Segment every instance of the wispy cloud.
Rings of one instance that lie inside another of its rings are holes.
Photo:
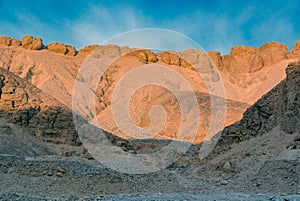
[[[93,5],[79,18],[74,21],[70,21],[68,25],[72,30],[72,37],[81,47],[87,44],[93,44],[97,43],[100,44],[117,34],[139,28],[147,27],[152,24],[152,19],[145,17],[143,13],[129,6],[123,6],[121,7],[117,6],[113,8],[100,5]]]

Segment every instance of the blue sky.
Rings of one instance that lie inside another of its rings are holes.
[[[186,35],[198,43],[206,50],[217,50],[224,54],[229,52],[231,47],[237,45],[247,45],[258,47],[268,41],[278,41],[286,44],[291,48],[294,42],[300,39],[300,24],[299,20],[300,6],[300,0],[266,0],[262,1],[212,0],[205,1],[181,0],[125,0],[121,1],[109,0],[88,1],[78,0],[0,0],[0,35],[6,35],[20,39],[24,35],[30,35],[41,37],[46,45],[54,41],[74,45],[78,49],[90,44],[100,44],[109,38],[121,33],[135,29],[152,28],[169,29]]]

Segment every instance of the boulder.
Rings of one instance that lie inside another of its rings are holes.
[[[48,46],[48,50],[49,50],[56,53],[61,54],[65,54],[67,51],[66,45],[65,45],[61,43],[54,42],[54,43],[49,44]]]
[[[43,49],[44,46],[42,42],[42,39],[31,36],[23,36],[22,39],[22,47],[26,49],[34,50],[38,50]]]
[[[129,55],[136,57],[138,60],[144,63],[153,63],[157,62],[158,59],[157,58],[155,54],[149,50],[139,50],[129,53]]]
[[[21,41],[13,38],[11,38],[11,41],[10,46],[21,46],[22,45]]]
[[[0,45],[9,46],[19,46],[21,45],[21,41],[17,40],[18,39],[11,38],[7,36],[0,36]]]
[[[6,36],[1,36],[0,39],[0,43],[1,45],[10,46],[10,37]]]
[[[74,46],[66,45],[62,43],[55,42],[48,45],[48,50],[49,50],[56,53],[70,56],[75,56],[76,54],[76,50]]]

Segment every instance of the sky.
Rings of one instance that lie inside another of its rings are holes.
[[[201,46],[204,51],[213,50],[226,54],[230,52],[231,46],[243,45],[257,47],[269,41],[276,41],[287,44],[290,50],[294,43],[300,39],[300,24],[299,20],[300,6],[300,0],[247,0],[243,1],[231,0],[121,0],[97,0],[91,1],[75,0],[0,0],[0,34],[20,39],[25,35],[31,35],[42,38],[44,43],[60,42],[73,45],[78,49],[91,44],[102,44],[110,38],[123,33],[138,29],[157,28],[177,32],[186,36]],[[167,44],[164,48],[168,50]]]

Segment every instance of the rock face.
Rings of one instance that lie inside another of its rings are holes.
[[[221,70],[229,71],[231,73],[251,73],[256,72],[266,66],[270,66],[288,58],[289,53],[286,45],[276,42],[269,42],[256,49],[252,47],[246,46],[238,46],[232,47],[231,51],[229,55],[224,55],[222,56],[215,52],[208,52],[217,68]]]
[[[0,46],[0,67],[4,68],[24,79],[38,88],[51,97],[55,97],[59,101],[69,107],[72,105],[72,100],[71,96],[73,88],[73,84],[76,77],[77,71],[80,65],[80,60],[75,60],[75,57],[68,57],[58,54],[53,54],[47,50],[39,51],[29,51],[22,48],[15,49],[11,47],[12,48],[7,48]]]
[[[157,54],[155,54],[149,50],[139,50],[135,51],[131,53],[128,54],[131,55],[137,58],[138,58],[138,60],[142,62],[147,64],[150,63],[154,63],[158,61],[158,59],[156,55]]]
[[[166,66],[181,73],[185,76],[195,90],[199,102],[203,103],[202,116],[209,118],[209,111],[203,108],[210,108],[207,86],[204,80],[216,81],[221,79],[224,84],[228,101],[228,113],[225,124],[228,125],[240,119],[244,110],[277,84],[285,77],[284,71],[286,63],[290,62],[286,46],[275,42],[268,43],[257,49],[243,46],[233,47],[231,53],[227,55],[221,55],[217,52],[212,51],[205,53],[197,49],[191,49],[180,52],[168,51],[157,53],[146,50],[131,48],[125,46],[121,47],[116,45],[88,46],[78,51],[78,56],[73,56],[77,53],[74,47],[60,43],[53,43],[41,51],[29,51],[25,49],[43,49],[42,40],[26,35],[21,43],[24,48],[12,47],[17,41],[8,37],[1,37],[2,44],[0,48],[0,66],[15,74],[40,89],[45,94],[54,98],[71,110],[72,104],[73,85],[78,71],[89,55],[94,63],[99,59],[104,58],[108,61],[120,57],[120,61],[109,67],[102,78],[96,91],[89,91],[97,96],[97,112],[105,111],[102,117],[106,129],[118,135],[115,126],[105,121],[112,120],[106,116],[110,113],[104,110],[110,105],[110,98],[118,79],[122,78],[130,70],[141,65],[156,64]],[[149,105],[154,104],[161,104],[169,110],[170,122],[168,129],[173,131],[166,136],[175,136],[173,130],[178,127],[172,125],[176,123],[180,107],[175,104],[169,105],[168,100],[176,100],[165,90],[152,87],[139,90],[133,97],[137,104],[134,120],[144,126],[149,125],[149,119],[142,116],[148,115]],[[208,77],[215,72],[211,61],[214,62],[220,73],[220,75]],[[90,72],[90,77],[84,79],[88,80],[98,76],[100,72]],[[13,102],[4,103],[17,107],[23,103]],[[298,42],[290,54],[297,55]],[[209,126],[204,122],[202,132]],[[173,83],[176,88],[181,86],[177,83]],[[4,87],[3,97],[7,96]],[[217,92],[211,95],[218,96]],[[50,51],[57,53],[53,55]],[[82,80],[79,76],[78,80]]]
[[[170,65],[180,66],[185,68],[192,69],[192,67],[188,62],[178,55],[178,54],[166,51],[165,52],[159,53],[157,53],[157,58],[163,62]]]
[[[205,85],[198,72],[191,68],[191,65],[187,63],[184,59],[177,54],[169,52],[164,52],[155,54],[148,50],[137,50],[117,59],[104,73],[96,91],[97,99],[99,102],[95,105],[98,110],[98,120],[100,127],[107,131],[128,139],[132,138],[128,134],[119,129],[112,115],[112,95],[118,83],[126,74],[141,66],[148,65],[150,69],[152,64],[165,66],[170,68],[174,71],[177,71],[188,80],[195,90],[195,97],[199,104],[200,116],[199,121],[201,124],[197,132],[197,136],[188,137],[184,140],[197,142],[202,141],[205,137],[210,124],[211,114],[211,97],[205,92]],[[181,116],[181,106],[175,96],[166,88],[152,84],[148,84],[138,89],[130,96],[130,106],[128,109],[133,122],[138,126],[144,128],[151,126],[151,119],[148,117],[153,106],[159,105],[165,109],[167,118],[164,126],[154,138],[174,138],[179,140],[180,135],[178,135],[180,125],[185,129],[189,129],[186,123],[183,127],[180,122]],[[229,125],[241,117],[236,113],[245,109],[249,105],[237,101],[227,100],[227,117],[224,124]],[[180,88],[181,82],[173,79],[167,76],[165,82],[170,84],[175,88]],[[125,100],[126,92],[122,97],[118,98],[118,104]],[[189,92],[184,90],[181,96],[188,96]],[[192,122],[188,120],[185,122]],[[156,118],[160,118],[158,115]]]
[[[259,100],[244,113],[244,117],[238,122],[226,128],[222,132],[218,143],[214,151],[215,154],[222,152],[230,148],[233,143],[239,143],[243,141],[248,140],[254,137],[266,134],[277,126],[280,126],[282,130],[288,133],[300,133],[300,102],[299,98],[300,92],[300,62],[295,62],[290,64],[289,64],[286,70],[287,78],[276,86]]]
[[[47,47],[49,50],[54,52],[60,54],[71,56],[75,56],[76,54],[76,50],[74,46],[67,45],[60,43],[55,42],[50,44]]]
[[[7,36],[1,36],[0,39],[0,45],[9,46],[21,46],[21,41],[17,40],[18,39],[11,38]]]
[[[88,56],[89,55],[99,46],[97,45],[90,45],[88,46],[87,46],[83,48],[78,51],[78,55]]]
[[[18,77],[2,68],[0,68],[0,75],[1,79],[0,90],[1,94],[0,99],[0,116],[6,118],[6,120],[21,127],[30,134],[39,137],[45,142],[53,144],[59,144],[80,145],[73,122],[72,112],[62,104],[47,95],[23,79]]]
[[[26,49],[35,50],[41,50],[44,46],[42,42],[42,39],[31,36],[23,36],[22,39],[22,47]]]
[[[14,124],[8,122],[4,118],[0,118],[0,153],[2,154],[13,155],[21,157],[35,156],[42,155],[51,155],[56,154],[51,150],[42,142],[33,136],[26,133],[20,128]]]
[[[258,55],[260,56],[263,63],[263,66],[267,66],[272,65],[287,58],[288,54],[288,49],[286,45],[276,42],[268,42],[260,47],[256,50]],[[255,65],[256,65],[256,63],[252,64]],[[255,71],[255,68],[254,70],[251,71]]]
[[[298,42],[295,42],[291,52],[290,53],[290,58],[300,58],[300,41],[296,41]]]
[[[223,68],[222,59],[221,61],[221,56],[220,52],[214,51],[209,51],[208,54],[214,64],[215,64],[216,68],[222,70]]]
[[[93,52],[94,52],[94,56],[98,57],[102,57],[113,58],[118,57],[125,54],[130,53],[133,49],[130,48],[126,46],[121,46],[110,44],[106,45],[100,45],[95,48]],[[92,47],[86,47],[88,48],[84,51],[88,52],[94,48],[94,46],[90,46]]]
[[[227,67],[228,71],[232,73],[232,72],[237,73],[247,73],[251,70],[250,69],[252,66],[253,57],[255,56],[255,50],[253,47],[243,46],[236,46],[232,48],[230,54],[230,66]]]

